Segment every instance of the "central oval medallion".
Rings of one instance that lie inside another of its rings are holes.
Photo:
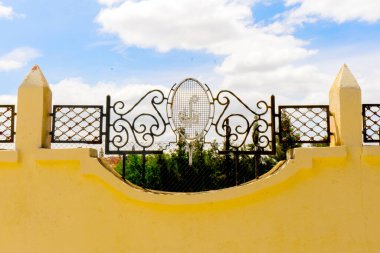
[[[173,86],[169,95],[168,106],[168,113],[170,122],[174,131],[184,136],[186,140],[200,139],[206,134],[211,125],[214,112],[214,104],[212,95],[207,85],[200,83],[197,79],[189,78],[184,80],[180,83]]]

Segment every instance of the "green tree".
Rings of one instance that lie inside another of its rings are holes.
[[[125,180],[127,180],[136,185],[142,185],[141,171],[141,167],[142,161],[141,157],[142,156],[133,154],[134,155],[127,155],[125,159]],[[115,170],[121,175],[123,174],[123,167],[122,162],[121,160],[117,166],[116,166]]]
[[[178,192],[191,192],[225,188],[233,186],[249,181],[267,172],[279,161],[286,159],[286,150],[301,146],[297,142],[299,136],[291,125],[290,117],[282,117],[282,141],[276,138],[276,154],[272,156],[246,155],[242,155],[236,156],[231,152],[225,155],[220,155],[218,143],[214,141],[209,149],[205,150],[203,141],[194,141],[191,143],[193,151],[193,164],[189,167],[188,144],[181,133],[175,152],[163,154],[146,156],[145,177],[143,181],[142,174],[142,155],[128,155],[125,160],[126,168],[126,179],[134,184],[142,186],[142,183],[145,182],[144,188],[167,191]],[[259,142],[260,133],[257,130],[258,124],[252,125],[252,144],[240,147],[240,150],[253,150],[260,151]],[[233,151],[226,139],[223,149],[225,151]],[[122,175],[122,163],[120,162],[115,169]]]
[[[297,143],[300,137],[295,131],[294,127],[293,127],[289,116],[285,115],[284,117],[281,117],[282,135],[281,134],[282,140],[280,141],[279,137],[276,137],[276,151],[275,155],[265,155],[260,158],[259,169],[259,175],[263,175],[273,168],[279,161],[286,160],[286,154],[289,149],[300,147],[302,145],[299,143]]]
[[[286,152],[290,149],[296,148],[301,146],[301,144],[296,142],[300,139],[299,134],[295,133],[294,127],[292,125],[289,116],[285,115],[284,117],[281,117],[281,128],[282,133],[281,138],[281,142],[277,137],[276,144],[276,154],[274,157],[275,161],[278,162],[282,160],[286,160]]]

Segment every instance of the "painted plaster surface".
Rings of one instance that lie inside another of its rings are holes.
[[[360,88],[342,85],[338,90],[340,94],[329,93],[333,116],[340,115],[334,126],[334,133],[340,131],[341,135],[336,135],[330,148],[301,148],[293,150],[288,159],[257,180],[241,186],[217,191],[189,194],[146,191],[125,183],[101,165],[93,149],[50,150],[46,136],[49,124],[48,117],[40,117],[40,121],[28,125],[21,110],[18,115],[17,136],[34,126],[37,134],[16,143],[16,151],[0,151],[0,253],[48,252],[77,253],[91,252],[278,252],[380,252],[380,146],[365,147],[357,140],[361,133],[355,124],[348,124],[346,120],[343,89],[352,89],[359,100],[349,99],[353,109],[360,104]],[[49,108],[51,94],[46,86],[33,84],[33,89],[44,98],[37,106],[29,108],[42,113]],[[23,86],[20,86],[18,106],[19,110],[32,99],[23,93]]]

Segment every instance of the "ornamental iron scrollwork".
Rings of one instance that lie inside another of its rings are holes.
[[[111,97],[107,96],[106,115],[106,141],[105,154],[120,154],[124,156],[128,154],[160,154],[172,143],[178,142],[181,138],[186,141],[189,154],[189,163],[191,167],[192,153],[192,144],[196,140],[206,143],[206,136],[210,132],[214,132],[207,139],[222,138],[227,143],[228,147],[221,148],[220,154],[234,153],[255,154],[273,154],[275,150],[275,129],[274,96],[272,96],[270,104],[264,101],[257,102],[256,107],[252,109],[233,93],[225,90],[219,92],[214,98],[208,86],[192,78],[188,78],[172,87],[167,98],[161,90],[154,90],[147,92],[134,106],[129,106],[123,101],[111,102]],[[158,148],[156,144],[169,136],[172,135],[166,143]],[[216,117],[216,108],[218,108],[218,116]]]
[[[138,154],[161,153],[172,143],[178,142],[182,137],[189,142],[196,140],[204,141],[223,138],[224,146],[219,153],[274,154],[276,147],[276,138],[278,134],[280,142],[284,142],[284,119],[289,120],[298,143],[329,143],[330,137],[329,106],[279,106],[279,113],[275,114],[275,99],[273,95],[269,103],[265,101],[258,101],[253,108],[244,103],[235,93],[227,90],[221,90],[214,98],[208,86],[192,78],[188,78],[172,87],[167,97],[161,90],[152,90],[146,93],[136,104],[129,106],[123,101],[118,101],[111,103],[111,97],[107,96],[106,112],[103,114],[103,106],[55,105],[52,112],[53,119],[52,142],[59,143],[79,143],[100,144],[105,134],[105,154]],[[365,141],[379,141],[379,118],[380,110],[378,105],[363,105]],[[7,132],[7,136],[0,140],[4,142],[13,140],[13,126],[14,106],[3,106],[5,111],[0,112],[0,120],[3,119],[3,125],[7,125],[7,129],[0,130],[0,134]],[[278,117],[279,129],[276,133],[276,118]],[[105,130],[103,133],[103,117],[106,118]]]
[[[13,105],[0,105],[0,143],[13,143],[14,139],[15,131],[14,132],[15,123],[14,125],[15,111],[15,106]]]
[[[247,105],[231,91],[224,90],[219,92],[214,100],[216,105],[222,106],[222,111],[216,119],[214,124],[216,133],[220,136],[226,138],[228,149],[232,148],[232,152],[249,154],[273,154],[275,151],[275,99],[272,95],[270,104],[264,101],[260,101],[256,103],[256,108],[253,109]],[[220,153],[227,153],[231,151],[227,150],[228,151],[220,151]],[[239,150],[239,148],[244,148],[244,151]]]
[[[130,104],[123,100],[112,101],[107,95],[105,113],[102,106],[92,106],[54,105],[52,114],[53,118],[52,142],[81,143],[99,144],[105,142],[104,155],[120,155],[122,163],[121,179],[126,180],[127,167],[126,162],[129,155],[142,155],[137,157],[140,162],[139,169],[141,180],[140,186],[145,187],[145,170],[152,158],[149,154],[161,154],[165,151],[172,154],[180,153],[182,158],[170,165],[175,167],[182,166],[192,167],[194,171],[204,169],[199,167],[199,152],[194,152],[195,162],[192,166],[192,150],[203,150],[204,145],[209,145],[211,151],[224,156],[220,160],[228,168],[234,167],[235,173],[235,183],[238,184],[239,164],[243,160],[253,162],[249,166],[252,173],[248,178],[250,179],[259,177],[259,166],[263,157],[276,154],[277,142],[284,143],[287,135],[291,134],[295,136],[298,143],[328,143],[330,139],[330,114],[328,106],[279,106],[276,114],[275,97],[271,96],[269,101],[260,100],[249,105],[231,91],[225,90],[220,91],[214,96],[208,86],[192,78],[187,78],[172,87],[167,94],[157,89],[149,91],[134,104]],[[379,141],[380,104],[372,107],[363,107],[365,140]],[[175,164],[184,160],[189,157],[189,165]],[[2,115],[9,115],[10,111],[0,113],[0,125]],[[225,172],[231,176],[231,169]],[[9,116],[4,116],[7,122]],[[289,123],[287,129],[285,122]]]
[[[172,87],[167,98],[161,90],[154,90],[147,92],[134,106],[129,106],[123,101],[111,102],[111,97],[107,96],[106,115],[106,141],[105,154],[157,154],[166,149],[169,144],[177,142],[182,138],[189,144],[188,150],[191,151],[191,143],[196,140],[204,142],[208,133],[213,131],[213,135],[207,137],[209,139],[222,137],[224,141],[228,143],[229,149],[220,150],[221,154],[228,152],[252,154],[273,154],[275,147],[275,109],[274,95],[269,104],[264,101],[257,102],[255,109],[251,108],[232,92],[224,90],[219,92],[214,98],[208,86],[192,78],[188,78]],[[157,143],[163,139],[170,139],[164,144],[157,148]],[[218,116],[214,116],[218,108]],[[169,126],[172,131],[167,131]]]
[[[167,99],[162,91],[158,90],[152,90],[145,94],[136,104],[129,108],[124,101],[118,101],[112,104],[111,103],[111,97],[107,96],[106,140],[105,154],[135,154],[162,153],[162,149],[158,150],[153,150],[151,149],[158,140],[157,139],[165,134],[169,124],[166,115],[162,113],[162,106],[165,106]]]

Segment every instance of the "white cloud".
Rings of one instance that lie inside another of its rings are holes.
[[[153,48],[163,52],[173,49],[196,50],[202,50],[215,55],[227,56],[228,62],[221,66],[217,71],[232,71],[236,68],[235,63],[242,55],[251,54],[250,60],[246,62],[247,57],[243,57],[242,67],[250,69],[277,66],[306,57],[314,52],[302,48],[304,42],[296,39],[292,36],[277,36],[265,33],[263,29],[255,27],[253,23],[251,8],[254,1],[220,0],[168,0],[164,1],[156,0],[133,1],[129,0],[116,7],[104,7],[95,20],[101,25],[103,32],[115,34],[128,46],[135,46],[143,48]]]
[[[287,13],[279,13],[275,22],[267,26],[262,26],[254,23],[254,18],[251,9],[259,1],[229,0],[211,0],[207,1],[197,0],[124,0],[120,4],[111,6],[107,5],[103,6],[95,21],[100,24],[102,32],[116,34],[126,46],[134,46],[142,48],[151,48],[164,52],[174,49],[191,50],[199,50],[212,54],[223,57],[222,63],[215,68],[215,73],[223,80],[213,89],[226,88],[234,91],[246,101],[251,101],[259,99],[267,99],[273,92],[277,97],[279,103],[299,103],[312,104],[328,102],[328,91],[340,66],[344,63],[344,57],[339,57],[329,72],[324,67],[331,58],[326,59],[322,64],[314,61],[312,56],[319,54],[318,50],[307,49],[307,41],[300,40],[291,34],[295,27],[305,22],[315,22],[321,19],[330,19],[339,23],[351,20],[358,20],[368,22],[374,22],[380,19],[380,1],[367,0],[359,1],[340,0],[332,2],[325,0],[316,1],[306,0],[283,0],[290,9]]]
[[[274,69],[259,71],[255,71],[234,75],[227,75],[224,80],[222,88],[232,90],[245,101],[257,101],[262,100],[269,101],[269,95],[275,95],[277,103],[282,104],[292,104],[296,103],[301,104],[311,104],[328,103],[328,92],[335,73],[332,75],[325,74],[318,67],[311,65],[302,65],[300,66],[287,65]],[[311,95],[314,99],[309,99]]]
[[[289,5],[300,4],[299,6],[295,8],[291,14],[295,18],[299,18],[311,16],[315,16],[316,18],[331,19],[339,23],[355,20],[363,21],[368,22],[375,22],[380,20],[380,1],[374,0],[335,0],[333,3],[329,0],[288,0],[285,2]]]
[[[14,18],[23,18],[27,15],[20,13],[16,13],[13,8],[14,7],[9,6],[5,6],[0,0],[0,19],[5,19],[12,20]]]
[[[98,0],[98,3],[101,4],[109,6],[122,2],[124,0]]]
[[[3,105],[11,104],[15,105],[17,102],[17,96],[15,95],[0,95],[0,104],[5,104]]]
[[[4,55],[0,56],[0,72],[3,71],[10,71],[19,69],[25,66],[31,61],[40,56],[40,55],[39,51],[33,48],[27,47],[20,47],[14,49],[8,53]]]
[[[16,15],[14,12],[12,7],[8,6],[4,6],[2,2],[0,2],[0,18],[11,19]]]
[[[112,82],[100,82],[93,84],[88,83],[80,78],[66,78],[55,84],[51,84],[51,88],[53,93],[53,100],[54,104],[64,104],[101,105],[106,103],[106,96],[111,95],[113,101],[119,100],[128,101],[135,103],[139,99],[147,92],[154,89],[160,89],[164,91],[168,91],[167,87],[145,84],[130,84],[118,85]]]
[[[224,78],[224,85],[228,82],[234,83],[238,82],[243,91],[249,89],[253,83],[263,83],[268,80],[267,76],[272,76],[284,69],[293,73],[288,73],[300,82],[306,81],[300,78],[306,77],[298,74],[299,69],[293,67],[294,63],[316,53],[316,51],[305,49],[306,42],[298,39],[291,35],[276,35],[269,32],[264,28],[256,26],[253,22],[251,7],[258,1],[240,0],[210,0],[206,1],[200,0],[144,0],[140,1],[126,0],[121,4],[116,6],[104,6],[98,15],[96,20],[101,26],[103,32],[115,34],[128,46],[136,46],[142,48],[153,48],[161,52],[166,52],[173,49],[192,50],[201,50],[224,58],[223,62],[215,68],[215,72]],[[277,87],[266,82],[265,85],[272,88]],[[283,83],[279,76],[278,83]]]
[[[317,59],[311,63],[319,68],[319,72],[322,73],[330,77],[329,85],[332,85],[333,78],[337,74],[340,67],[343,63],[346,63],[354,75],[357,79],[362,91],[362,97],[363,103],[379,103],[380,85],[380,72],[378,71],[380,64],[380,52],[375,49],[368,48],[368,50],[352,47],[341,47],[339,51],[333,49],[327,50]]]
[[[197,0],[168,0],[164,1],[156,0],[145,0],[141,1],[125,1],[120,6],[103,8],[96,19],[102,26],[102,31],[116,34],[128,45],[135,45],[141,47],[152,47],[164,52],[174,48],[178,48],[191,50],[198,49],[202,49],[226,40],[229,36],[233,37],[238,36],[242,27],[241,23],[248,23],[251,18],[251,13],[248,5],[240,4],[235,1],[230,2],[218,0],[201,1]]]
[[[278,21],[271,24],[268,30],[277,33],[286,33],[293,32],[296,27],[305,23],[313,23],[323,19],[327,20],[331,20],[340,24],[349,21],[359,21],[373,23],[380,20],[380,1],[374,0],[338,0],[334,1],[326,0],[285,0],[286,6],[291,8],[290,10],[282,14],[278,15],[279,19]]]
[[[117,84],[113,82],[105,82],[89,83],[79,77],[72,77],[70,78],[66,78],[56,83],[50,83],[49,85],[52,91],[53,100],[53,104],[62,104],[85,105],[106,105],[106,96],[110,95],[113,102],[121,100],[128,102],[128,106],[131,106],[144,96],[148,91],[156,89],[162,90],[167,97],[170,88],[164,86],[139,83],[131,83]],[[15,104],[17,101],[17,96],[13,95],[0,95],[0,103],[11,104]]]

